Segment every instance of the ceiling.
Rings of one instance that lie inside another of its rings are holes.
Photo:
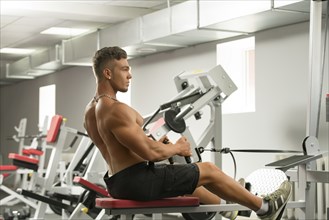
[[[0,53],[0,86],[16,83],[27,78],[32,78],[74,65],[83,65],[85,58],[89,60],[97,48],[107,45],[117,45],[123,47],[132,58],[147,54],[185,47],[211,41],[249,34],[259,31],[309,20],[310,0],[250,0],[246,1],[202,0],[141,0],[73,1],[58,0],[54,1],[26,1],[0,0],[0,8],[1,12],[0,47],[35,49],[37,51],[47,51],[28,55],[17,55]],[[69,37],[61,35],[45,35],[39,33],[53,26],[57,27],[86,28],[90,30],[88,34],[76,37]],[[61,54],[60,61],[44,60],[48,57],[52,58]],[[7,74],[16,71],[25,73],[16,75]],[[326,10],[326,3],[322,3],[324,13]],[[50,72],[45,71],[51,68]]]
[[[46,35],[39,33],[50,27],[64,27],[89,29],[93,31],[107,27],[143,15],[183,2],[183,0],[153,0],[155,1],[145,0],[141,1],[135,0],[130,0],[84,1],[66,1],[62,0],[52,1],[22,1],[0,0],[1,18],[0,16],[1,27],[0,32],[1,36],[0,41],[0,48],[29,48],[39,50],[46,49],[70,37],[59,35]],[[11,63],[27,56],[25,55],[17,55],[2,53],[0,55],[1,60],[0,65],[1,66],[0,81],[0,85],[15,82],[21,79],[6,79],[6,71],[5,67],[7,63]]]

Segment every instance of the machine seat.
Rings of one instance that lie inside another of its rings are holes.
[[[142,201],[128,200],[109,198],[96,198],[96,207],[101,208],[108,209],[112,209],[145,208],[151,208],[170,207],[174,207],[199,206],[199,199],[196,197],[173,197],[171,198],[166,198],[157,200],[147,201]]]
[[[81,177],[76,176],[75,178],[74,176],[73,182],[80,185],[81,186],[86,189],[94,192],[98,195],[102,197],[108,197],[110,196],[106,189],[103,188],[86,180]]]
[[[11,165],[1,165],[0,167],[0,171],[15,171],[19,168],[17,166]]]
[[[31,149],[33,148],[29,149],[23,149],[22,152],[24,155],[34,155],[39,156],[43,155],[43,151],[35,149]]]
[[[96,198],[96,207],[104,209],[111,209],[134,208],[145,208],[168,207],[178,207],[195,206],[199,206],[199,198],[195,197],[175,197],[149,201],[139,201],[131,200],[117,199],[110,197],[109,193],[104,189],[80,177],[75,177],[73,182],[78,184],[86,189],[90,190],[95,192],[103,198]]]
[[[10,153],[8,157],[8,158],[13,159],[13,164],[17,166],[26,168],[31,169],[35,171],[39,170],[38,169],[38,166],[39,160],[34,158],[31,158],[27,156],[23,156],[15,153]]]

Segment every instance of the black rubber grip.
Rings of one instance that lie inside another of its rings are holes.
[[[191,163],[191,158],[189,157],[185,157],[186,164],[187,162],[188,164]]]

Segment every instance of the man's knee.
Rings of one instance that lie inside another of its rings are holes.
[[[220,175],[222,173],[221,169],[217,167],[214,163],[210,162],[201,162],[203,163],[199,163],[200,175],[201,176],[211,178],[212,175]]]
[[[204,162],[196,164],[199,166],[199,170],[200,174],[199,179],[198,186],[205,186],[212,183],[220,181],[222,178],[222,176],[223,172],[214,164],[210,162]]]

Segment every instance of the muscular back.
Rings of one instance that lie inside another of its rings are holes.
[[[129,166],[145,160],[132,151],[131,149],[126,147],[120,140],[126,135],[129,140],[130,131],[127,131],[125,123],[133,123],[137,126],[141,126],[143,122],[142,117],[134,110],[125,104],[105,97],[96,102],[94,99],[88,103],[85,110],[84,126],[89,136],[100,151],[103,157],[106,161],[110,169],[110,173],[114,174]]]

